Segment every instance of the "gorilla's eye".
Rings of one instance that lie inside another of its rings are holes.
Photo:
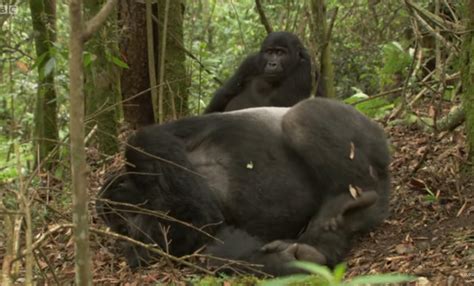
[[[269,55],[271,55],[275,52],[274,51],[273,49],[269,49],[265,50],[265,53]]]
[[[286,51],[282,49],[278,49],[277,48],[276,53],[278,56],[282,56],[282,55],[286,54]]]

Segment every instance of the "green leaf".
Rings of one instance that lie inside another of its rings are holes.
[[[83,55],[84,68],[85,67],[87,67],[92,63],[93,59],[92,54],[88,52],[85,52]]]
[[[54,69],[56,65],[56,59],[53,57],[51,57],[46,63],[43,69],[43,76],[45,77],[49,75]]]
[[[301,283],[308,279],[309,275],[300,274],[298,275],[293,275],[285,277],[272,279],[264,281],[258,284],[258,285],[263,286],[283,286],[291,284],[300,283]]]
[[[342,281],[347,268],[345,264],[341,263],[336,266],[333,271],[333,279],[338,283]]]
[[[380,284],[397,283],[408,282],[412,281],[417,278],[416,277],[408,275],[398,274],[379,274],[375,275],[369,275],[357,277],[353,279],[349,282],[344,285],[350,286],[361,285],[375,285]]]
[[[330,270],[327,266],[322,266],[314,263],[302,261],[294,261],[296,262],[291,262],[290,265],[307,271],[313,274],[316,274],[320,276],[329,282],[333,281],[333,275]]]
[[[125,69],[129,69],[129,66],[123,61],[117,57],[116,57],[112,55],[110,58],[113,63],[118,66]]]
[[[48,52],[46,52],[42,54],[38,57],[37,58],[35,62],[31,68],[32,69],[36,68],[38,66],[43,62],[45,58],[48,54]]]

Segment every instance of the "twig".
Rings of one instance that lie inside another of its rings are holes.
[[[189,172],[202,178],[206,178],[204,176],[200,174],[195,171],[180,165],[174,162],[160,157],[147,152],[141,149],[131,145],[127,143],[125,143],[126,146],[132,149],[145,155],[158,160],[164,162],[181,169]]]
[[[151,0],[146,0],[146,19],[147,41],[148,67],[148,71],[150,86],[157,86],[157,79],[155,65],[154,40],[153,32],[152,9],[152,5]],[[151,89],[151,94],[152,104],[153,108],[154,122],[158,122],[159,115],[156,109],[158,102],[158,95],[156,89]]]
[[[40,248],[37,249],[40,255],[46,263],[47,264],[50,271],[52,275],[54,280],[57,284],[57,285],[61,285],[61,283],[59,281],[59,279],[56,274],[54,270],[54,268],[52,264],[51,263],[50,259],[45,255],[44,251]]]
[[[239,15],[232,0],[230,2],[230,3],[233,9],[236,16],[236,18],[238,25],[241,38],[243,46],[244,46],[245,50],[247,50],[247,46],[245,41],[244,34],[242,29],[242,25],[240,20]]]
[[[331,38],[332,32],[337,16],[339,8],[340,7],[336,6],[335,10],[330,22],[329,28],[326,35],[326,40],[325,45],[329,44]]]
[[[185,52],[185,54],[198,63],[198,64],[207,74],[211,75],[213,80],[220,85],[222,85],[223,81],[216,77],[215,73],[211,71],[203,64],[201,60],[200,60],[190,51],[185,48],[182,42],[179,41],[176,36],[172,33],[168,33],[178,46],[181,49]],[[163,25],[153,14],[153,21],[155,21],[158,25],[162,26]]]
[[[389,95],[403,90],[403,87],[398,87],[400,88],[397,88],[379,93],[375,95],[370,96],[369,98],[362,99],[351,104],[352,105],[354,106],[364,102],[370,101],[376,98],[377,98]]]
[[[267,33],[268,34],[274,31],[268,20],[263,10],[260,0],[255,0],[257,12],[258,12],[260,19],[261,22],[265,28],[265,29]]]
[[[169,254],[159,249],[154,245],[150,245],[133,239],[129,237],[105,230],[95,228],[91,227],[90,231],[94,233],[114,237],[114,238],[124,240],[135,245],[142,247],[152,252],[153,252],[180,264],[193,268],[209,275],[213,275],[216,273],[182,259]]]
[[[214,240],[221,241],[212,235],[201,229],[191,224],[168,215],[166,213],[154,210],[143,208],[137,205],[132,204],[124,203],[99,198],[95,200],[97,201],[104,202],[110,205],[114,205],[126,207],[134,209],[135,210],[130,210],[120,209],[121,212],[127,212],[131,213],[148,215],[156,217],[170,221],[178,223],[203,234],[208,237]],[[210,225],[206,225],[205,227]]]
[[[409,0],[405,0],[405,4],[406,4],[412,16],[414,16],[423,27],[428,30],[428,32],[441,42],[442,42],[444,46],[451,50],[452,49],[457,50],[455,51],[459,52],[459,49],[446,40],[440,33],[436,32],[434,28],[429,25],[419,14],[420,13],[420,9]],[[435,17],[437,15],[431,14]],[[447,29],[444,26],[443,29]]]
[[[167,33],[169,6],[170,0],[166,0],[165,5],[164,17],[164,21],[162,33],[161,46],[161,52],[159,57],[160,59],[159,82],[160,83],[159,87],[158,100],[158,122],[160,125],[163,121],[163,103],[164,97],[163,99],[164,93],[163,95],[164,84],[165,62],[166,53]],[[154,105],[154,110],[156,107]]]
[[[85,42],[90,39],[95,32],[100,28],[107,18],[108,16],[112,11],[118,0],[107,0],[107,1],[102,7],[100,11],[91,19],[85,23],[85,27],[82,34],[82,40]]]

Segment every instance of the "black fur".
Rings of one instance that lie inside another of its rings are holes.
[[[243,260],[264,265],[263,270],[272,274],[281,275],[295,272],[285,264],[294,260],[306,260],[332,266],[341,261],[349,249],[351,239],[355,234],[366,231],[380,223],[388,214],[388,202],[390,187],[388,168],[390,158],[383,130],[374,123],[351,107],[328,99],[316,98],[305,100],[290,108],[255,108],[232,112],[211,114],[143,128],[129,139],[125,154],[127,162],[126,174],[116,180],[104,185],[100,198],[139,205],[148,209],[165,211],[175,218],[192,224],[216,235],[223,243],[215,241],[198,231],[178,223],[126,211],[122,208],[114,213],[111,206],[98,202],[98,213],[110,227],[139,240],[164,246],[162,226],[171,225],[167,235],[171,253],[175,255],[189,254],[207,243],[206,253],[225,258]],[[153,256],[143,250],[129,246],[125,253],[129,264],[133,266],[146,264]]]
[[[310,96],[312,88],[311,69],[311,59],[306,49],[296,35],[288,32],[274,32],[269,34],[263,42],[260,51],[247,57],[241,64],[233,76],[220,88],[216,91],[205,111],[207,113],[228,111],[254,107],[268,106],[289,107]],[[321,84],[315,96],[324,96]]]

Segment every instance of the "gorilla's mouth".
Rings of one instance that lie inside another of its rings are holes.
[[[266,79],[268,81],[277,81],[281,79],[283,75],[283,72],[279,71],[274,71],[272,72],[266,72],[264,75],[264,79]]]

